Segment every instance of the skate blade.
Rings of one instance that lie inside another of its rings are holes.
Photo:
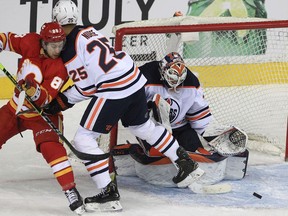
[[[85,204],[85,208],[87,212],[104,212],[121,211],[122,209],[122,207],[119,201],[109,201],[111,202],[101,203],[87,203]]]
[[[223,184],[207,185],[203,185],[199,184],[196,182],[195,182],[188,186],[191,191],[198,194],[218,194],[227,193],[232,191],[232,186],[229,184]]]
[[[182,181],[178,183],[177,182],[177,186],[180,188],[184,188],[187,187],[200,178],[204,173],[204,171],[200,168],[199,167],[191,173]]]
[[[84,205],[81,206],[77,208],[77,209],[73,211],[75,213],[79,216],[80,216],[84,215],[86,211]]]

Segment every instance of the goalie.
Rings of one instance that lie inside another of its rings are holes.
[[[186,66],[180,54],[175,52],[171,52],[164,57],[161,61],[153,61],[145,64],[139,68],[147,79],[145,87],[146,95],[151,118],[158,124],[162,124],[166,129],[170,131],[184,149],[190,153],[190,157],[197,161],[205,173],[204,177],[200,180],[204,184],[214,184],[224,179],[241,179],[245,176],[249,153],[246,149],[247,136],[244,132],[233,126],[220,126],[211,114],[208,103],[204,98],[203,92],[198,79]],[[115,147],[113,153],[115,157],[119,175],[136,175],[153,184],[159,184],[163,186],[174,186],[171,180],[173,176],[172,170],[169,166],[173,167],[167,158],[145,142],[146,141],[138,138],[139,144],[128,144]],[[127,159],[132,168],[127,171]],[[159,175],[160,165],[163,167],[162,172],[163,175]],[[157,175],[153,171],[156,167]]]

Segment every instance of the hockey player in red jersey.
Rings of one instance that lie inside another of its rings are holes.
[[[31,98],[38,107],[42,106],[50,102],[58,93],[68,79],[67,71],[62,60],[59,56],[61,51],[64,46],[66,41],[64,32],[61,26],[56,22],[42,24],[40,35],[36,33],[31,33],[18,35],[10,32],[0,34],[0,46],[1,50],[11,51],[20,54],[22,57],[20,61],[17,73],[17,80],[19,84]],[[69,201],[71,210],[80,213],[84,212],[83,201],[75,199],[79,194],[75,187],[74,174],[65,149],[58,136],[42,118],[37,112],[31,111],[32,107],[27,100],[22,104],[18,104],[19,98],[19,92],[15,87],[14,94],[7,104],[1,107],[0,112],[1,119],[0,124],[0,148],[12,137],[24,131],[28,130],[32,130],[37,151],[41,153],[46,161],[52,169],[54,175]],[[63,117],[61,113],[53,115],[48,115],[52,122],[61,130],[63,127]],[[15,114],[18,105],[22,106],[19,115]]]
[[[91,99],[89,104],[83,115],[78,129],[75,135],[74,140],[75,146],[77,150],[88,153],[103,154],[103,152],[98,146],[96,140],[101,134],[109,132],[116,123],[121,119],[123,125],[129,129],[134,135],[144,140],[169,158],[178,167],[178,173],[172,180],[180,187],[185,187],[189,185],[203,174],[197,163],[190,159],[187,153],[180,147],[174,137],[162,125],[156,125],[149,119],[144,86],[146,80],[127,53],[115,51],[106,38],[92,26],[76,26],[77,22],[78,12],[77,6],[71,1],[59,1],[53,9],[52,16],[54,20],[59,22],[67,35],[66,40],[66,49],[62,51],[61,56],[69,74],[75,85],[53,100],[46,112],[53,113],[72,107],[76,103],[86,99]],[[116,184],[110,179],[108,169],[108,160],[103,160],[99,161],[85,161],[85,165],[97,187],[102,189],[101,193],[93,197],[87,197],[84,201],[87,209],[92,211],[101,208],[100,203],[110,204],[112,210],[118,210],[122,209],[119,202],[120,196],[118,192]]]

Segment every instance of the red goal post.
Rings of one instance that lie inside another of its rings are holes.
[[[115,50],[123,50],[130,54],[138,66],[152,60],[159,60],[165,56],[170,49],[169,42],[174,43],[172,51],[180,52],[189,68],[198,76],[204,90],[205,96],[209,103],[213,114],[220,123],[227,125],[232,124],[246,131],[249,137],[248,147],[271,154],[281,155],[286,161],[288,157],[287,142],[288,90],[288,20],[275,20],[244,18],[219,18],[179,17],[135,22],[114,26],[115,42]],[[120,135],[116,125],[110,136],[110,146],[118,144]],[[176,37],[177,42],[173,41]]]

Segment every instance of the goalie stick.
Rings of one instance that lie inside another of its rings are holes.
[[[109,158],[110,154],[111,153],[107,153],[99,155],[89,154],[81,152],[75,149],[73,145],[68,141],[62,133],[54,124],[47,115],[44,114],[42,109],[37,106],[31,98],[26,93],[25,96],[26,99],[29,103],[35,110],[51,128],[55,131],[62,141],[66,143],[67,145],[71,150],[79,159],[83,160],[87,160],[96,161],[103,160]],[[23,90],[22,88],[11,74],[7,71],[5,67],[0,63],[0,68],[5,74],[12,82],[19,91],[22,92]]]
[[[227,193],[231,192],[232,188],[232,186],[231,185],[226,183],[211,185],[202,185],[196,182],[194,182],[187,187],[193,192],[197,194],[220,194]]]

